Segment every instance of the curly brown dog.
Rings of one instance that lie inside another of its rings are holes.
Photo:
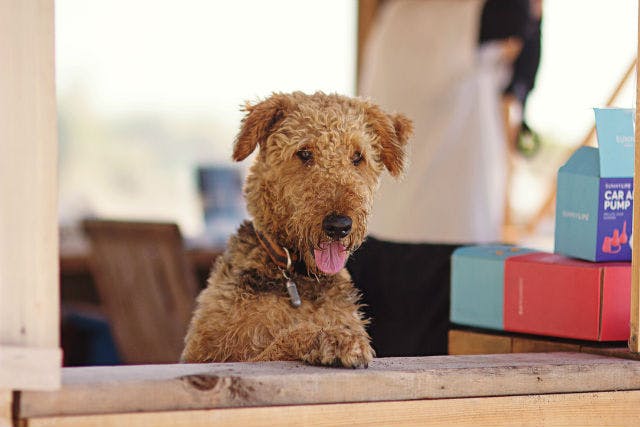
[[[186,344],[182,357],[182,362],[202,362],[300,360],[312,364],[352,367],[366,367],[374,355],[358,303],[359,296],[344,265],[349,254],[359,246],[365,237],[367,220],[381,173],[385,167],[394,177],[402,173],[406,143],[412,131],[412,123],[401,114],[388,115],[377,106],[365,100],[318,93],[310,95],[297,92],[290,94],[275,94],[254,106],[249,105],[233,150],[233,160],[241,161],[251,154],[259,144],[260,148],[248,175],[244,190],[252,222],[244,222],[230,240],[226,251],[216,262],[205,289],[201,293],[185,340]]]

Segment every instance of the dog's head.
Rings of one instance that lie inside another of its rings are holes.
[[[366,234],[367,221],[381,173],[386,168],[390,174],[397,177],[403,172],[406,143],[412,131],[411,121],[399,114],[387,114],[374,104],[362,99],[319,93],[311,95],[296,92],[291,94],[274,94],[269,98],[254,105],[247,105],[240,132],[236,140],[233,153],[234,160],[241,161],[251,154],[259,144],[260,150],[250,170],[244,190],[250,214],[257,229],[269,234],[281,245],[297,251],[311,272],[335,274],[344,267],[348,255],[360,245]]]

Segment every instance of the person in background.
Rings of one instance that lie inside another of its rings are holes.
[[[541,46],[542,0],[488,0],[484,5],[482,12],[479,39],[480,46],[497,41],[502,43],[512,66],[511,78],[503,92],[504,119],[507,130],[507,141],[515,149],[518,136],[521,132],[530,133],[531,131],[524,118],[524,114],[527,98],[533,88],[540,62]]]
[[[533,85],[530,70],[531,62],[539,63],[539,39],[536,59],[520,57],[535,52],[535,31],[529,2],[514,0],[480,2],[472,0],[449,1],[445,0],[389,0],[382,4],[365,52],[359,89],[361,95],[368,96],[388,109],[404,113],[414,121],[415,132],[409,146],[409,164],[405,179],[396,182],[389,178],[382,182],[369,225],[370,237],[351,258],[348,268],[357,287],[362,291],[366,314],[372,319],[369,331],[378,357],[446,354],[449,323],[450,255],[459,245],[500,241],[506,190],[508,147],[503,116],[503,95],[516,97],[523,105]],[[502,30],[491,28],[504,25]]]

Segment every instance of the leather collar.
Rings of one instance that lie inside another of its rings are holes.
[[[290,250],[282,246],[278,245],[276,241],[268,235],[256,229],[252,222],[251,224],[257,239],[260,244],[267,253],[274,264],[284,271],[291,272],[293,271],[303,275],[308,276],[306,265],[300,258],[299,254],[295,250]]]

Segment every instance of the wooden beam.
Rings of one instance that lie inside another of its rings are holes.
[[[57,211],[57,139],[54,67],[54,0],[0,1],[0,153],[0,270],[0,346],[50,349],[59,349],[58,234]],[[7,389],[19,388],[21,384],[11,381],[19,376],[0,362],[0,387]],[[41,362],[31,358],[31,369],[38,370]],[[50,386],[49,377],[43,380],[44,389]],[[56,370],[59,377],[60,364]]]
[[[451,329],[449,333],[449,344],[448,351],[450,355],[492,354],[499,353],[528,353],[551,352],[579,352],[598,355],[635,360],[640,360],[640,354],[631,352],[627,347],[617,343],[600,343],[543,337],[535,337],[514,333],[501,333],[489,331],[481,331],[460,329]]]
[[[551,340],[528,338],[514,337],[512,343],[512,351],[515,353],[527,353],[550,352],[580,352],[582,347],[578,344],[550,341]]]
[[[632,278],[631,287],[630,330],[629,347],[631,352],[640,353],[640,339],[639,341],[640,316],[640,233],[637,232],[632,234],[632,247],[636,249],[632,253]],[[640,169],[640,125],[638,127],[640,115],[640,66],[636,66],[636,83],[635,142],[634,180],[634,201],[640,201],[640,178],[638,177]],[[633,230],[636,231],[640,230],[640,203],[634,203],[633,210]],[[638,50],[640,53],[640,27],[638,27]],[[640,26],[640,7],[638,13],[638,22]]]
[[[358,17],[357,54],[356,85],[356,89],[360,88],[358,82],[359,82],[362,69],[362,64],[364,51],[380,5],[380,0],[358,0]]]
[[[12,418],[12,391],[4,389],[6,390],[0,390],[0,427],[9,427],[13,425]]]
[[[468,355],[489,354],[512,353],[512,338],[509,336],[494,334],[480,333],[463,330],[451,329],[448,333],[448,353],[452,355]]]
[[[62,363],[62,353],[60,349],[56,348],[20,347],[0,346],[0,384],[11,384],[11,388],[22,390],[54,390],[60,388],[60,374]]]
[[[640,391],[617,392],[474,398],[340,404],[185,411],[35,418],[27,420],[26,427],[103,427],[118,426],[139,427],[152,425],[157,427],[172,426],[243,426],[247,427],[315,425],[320,426],[440,426],[445,425],[468,426],[565,426],[569,425],[592,426],[614,425],[619,426],[635,426],[640,418]]]
[[[63,368],[63,388],[52,392],[22,392],[19,404],[20,418],[95,414],[205,409],[250,406],[296,405],[334,403],[531,394],[583,392],[640,389],[640,362],[578,353],[539,353],[535,354],[508,354],[473,356],[443,356],[375,359],[368,369],[353,370],[310,366],[295,362],[153,365],[139,366]]]

